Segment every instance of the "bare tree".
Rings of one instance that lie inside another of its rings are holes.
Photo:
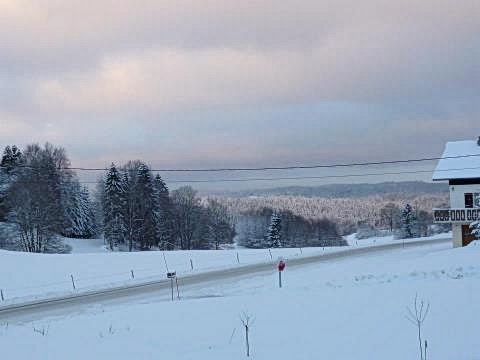
[[[427,343],[425,340],[425,347],[423,347],[422,336],[422,326],[429,312],[430,304],[422,299],[420,301],[418,298],[418,294],[416,294],[414,300],[413,309],[407,306],[407,312],[406,319],[412,323],[417,329],[420,355],[420,360],[426,360]]]
[[[254,317],[246,312],[242,312],[240,315],[240,319],[245,329],[246,352],[247,357],[251,356],[250,355],[250,354],[249,331],[251,326],[253,325],[255,321],[255,317]]]
[[[380,220],[381,224],[388,227],[390,232],[393,232],[394,227],[396,227],[400,220],[400,210],[396,204],[392,203],[387,203],[380,211]]]
[[[192,248],[192,243],[196,228],[198,225],[198,215],[200,207],[200,200],[197,196],[197,192],[192,188],[187,186],[178,189],[172,192],[172,200],[174,207],[174,213],[175,217],[174,222],[176,235],[179,240],[181,249],[188,250]]]

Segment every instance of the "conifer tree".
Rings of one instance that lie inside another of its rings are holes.
[[[6,216],[9,211],[6,201],[8,190],[18,177],[20,171],[19,166],[23,164],[23,156],[20,150],[14,145],[12,147],[6,146],[0,162],[0,221],[5,220]]]
[[[23,157],[21,152],[16,146],[16,145],[11,146],[13,147],[7,146],[4,150],[4,151],[0,164],[1,169],[6,173],[8,173],[12,172],[15,168],[23,163]]]
[[[135,189],[135,193],[138,198],[137,201],[137,213],[138,219],[141,224],[141,228],[139,232],[139,245],[141,249],[147,249],[157,244],[155,241],[156,237],[155,218],[154,193],[154,189],[152,175],[150,170],[146,164],[140,164],[137,173],[137,179]]]
[[[173,249],[175,245],[174,239],[173,218],[173,206],[170,197],[168,188],[166,184],[159,174],[156,174],[154,181],[154,203],[156,227],[156,235],[158,246],[162,249]]]
[[[270,226],[269,226],[267,234],[267,243],[268,247],[273,248],[275,248],[282,247],[281,240],[281,218],[277,212],[272,213],[271,221]]]
[[[480,221],[474,221],[470,226],[472,235],[474,235],[477,240],[480,240]]]
[[[402,212],[401,216],[402,226],[402,238],[412,238],[415,236],[414,229],[415,229],[417,220],[416,215],[410,204],[407,204],[403,211]]]
[[[123,211],[124,199],[123,197],[124,193],[123,182],[115,165],[114,166],[113,162],[106,176],[105,182],[104,207],[103,205],[104,213],[104,232],[105,238],[111,250],[112,250],[117,246],[123,243],[125,230]]]

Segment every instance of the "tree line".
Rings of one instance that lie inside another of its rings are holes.
[[[433,208],[449,207],[448,192],[437,194],[389,194],[360,197],[356,196],[352,197],[330,197],[279,195],[253,196],[245,196],[235,197],[230,195],[226,196],[217,196],[218,201],[227,206],[230,212],[237,214],[261,212],[265,207],[279,211],[287,210],[305,219],[314,220],[328,219],[336,224],[341,235],[346,235],[356,232],[359,226],[365,224],[374,229],[393,230],[384,220],[383,208],[394,207],[394,220],[393,227],[399,226],[400,222],[397,215],[405,208],[406,204],[410,204],[420,219],[430,215]]]
[[[258,210],[252,210],[244,212],[238,215],[236,220],[238,233],[237,244],[250,248],[294,247],[309,247],[345,246],[347,243],[342,237],[339,232],[336,224],[327,218],[318,219],[314,220],[310,219],[306,219],[287,210],[274,210],[270,208],[265,208]]]
[[[112,163],[105,177],[100,180],[97,193],[101,209],[104,237],[110,249],[137,250],[160,249],[168,250],[179,249],[185,250],[194,249],[218,249],[223,245],[232,243],[235,235],[234,223],[225,206],[212,199],[205,201],[201,200],[194,189],[188,186],[182,187],[170,193],[166,184],[159,174],[154,176],[148,166],[140,161],[131,161],[123,166],[118,167]]]
[[[70,162],[64,149],[47,143],[43,147],[37,144],[29,145],[22,151],[16,146],[5,146],[0,165],[0,221],[4,223],[0,230],[0,247],[31,252],[65,252],[69,250],[58,237],[94,238],[102,234],[109,249],[126,251],[160,249],[168,250],[179,249],[217,249],[226,244],[231,244],[235,235],[234,223],[225,206],[213,199],[203,201],[191,187],[182,187],[170,193],[168,188],[160,175],[153,175],[148,165],[140,161],[131,161],[119,167],[113,164],[99,180],[95,191],[91,194],[88,188],[81,184],[75,172],[69,169]]]

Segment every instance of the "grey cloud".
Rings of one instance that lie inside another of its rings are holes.
[[[108,163],[113,158],[145,157],[151,162],[188,165],[273,162],[336,160],[376,156],[382,157],[439,151],[447,137],[459,138],[469,136],[479,117],[480,83],[480,7],[477,0],[446,1],[442,0],[404,1],[241,1],[67,1],[53,0],[34,2],[0,0],[0,142],[53,141],[72,149],[72,157],[86,164]],[[376,150],[382,146],[386,149],[380,153]]]

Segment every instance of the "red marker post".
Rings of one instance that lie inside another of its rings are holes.
[[[279,278],[279,288],[282,288],[282,273],[284,270],[286,265],[284,261],[282,260],[280,260],[277,267],[278,268]]]

